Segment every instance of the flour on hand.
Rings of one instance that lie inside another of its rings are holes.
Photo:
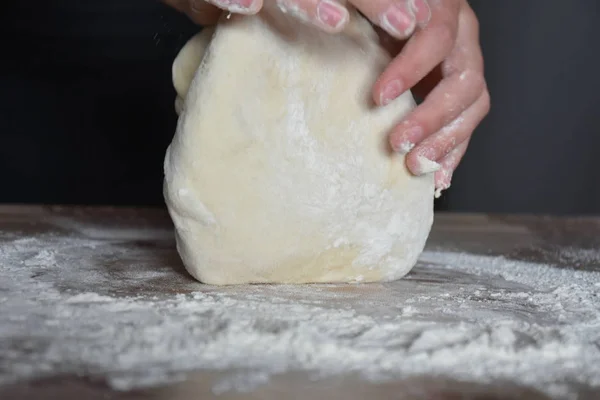
[[[197,279],[208,284],[362,282],[387,281],[401,278],[414,266],[425,245],[433,220],[434,179],[431,174],[415,178],[405,167],[404,156],[392,152],[387,139],[390,129],[414,108],[415,102],[409,91],[385,107],[376,107],[371,100],[371,90],[377,78],[390,61],[370,24],[355,11],[344,33],[335,35],[320,32],[286,15],[275,5],[266,4],[257,16],[224,18],[216,28],[194,37],[178,56],[173,69],[174,84],[178,93],[177,110],[180,116],[176,134],[166,154],[164,191],[167,205],[175,225],[178,249],[187,270]]]

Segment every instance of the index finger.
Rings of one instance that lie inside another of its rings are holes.
[[[425,77],[449,55],[453,48],[457,36],[458,24],[457,16],[460,8],[457,2],[445,2],[443,6],[438,6],[426,27],[417,31],[408,41],[402,49],[400,53],[390,64],[378,80],[374,88],[374,99],[376,104],[384,105],[392,101],[406,91],[410,89]]]

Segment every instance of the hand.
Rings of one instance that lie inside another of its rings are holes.
[[[342,31],[349,20],[349,12],[343,4],[346,0],[163,0],[163,2],[185,13],[195,22],[204,25],[214,24],[222,10],[242,14],[255,14],[262,8],[264,1],[276,2],[282,10],[327,32],[334,33]],[[431,15],[427,0],[348,0],[352,5],[359,10],[376,25],[380,26],[397,39],[404,39],[410,36],[418,25],[426,24]]]
[[[429,21],[431,14],[427,0],[264,0],[268,1],[276,1],[281,9],[328,32],[334,33],[342,31],[350,19],[347,8],[343,5],[347,2],[364,14],[373,24],[382,28],[390,35],[397,39],[404,39],[410,36],[419,25],[423,26]]]
[[[435,182],[438,193],[450,187],[453,172],[463,157],[474,129],[488,113],[490,108],[490,98],[483,73],[483,59],[479,43],[479,30],[477,18],[466,0],[429,0],[432,14],[429,22],[421,28],[404,44],[394,41],[398,54],[375,85],[374,98],[379,105],[386,105],[406,90],[412,88],[414,94],[424,99],[423,103],[413,110],[390,134],[390,143],[395,150],[406,154],[407,167],[415,175],[435,172]]]
[[[347,0],[389,35],[384,42],[396,57],[377,82],[374,89],[375,103],[384,106],[405,91],[412,88],[414,93],[426,100],[401,122],[390,135],[390,143],[394,149],[407,154],[406,160],[409,170],[416,175],[435,172],[436,188],[440,191],[450,187],[453,172],[463,157],[474,129],[488,113],[490,108],[490,98],[483,74],[483,60],[479,43],[478,20],[466,0]],[[252,14],[258,12],[265,1],[277,1],[282,8],[324,30],[334,33],[342,30],[348,21],[348,13],[345,7],[333,0],[162,0],[166,3],[184,12],[197,23],[208,25],[215,23],[223,9],[233,12]],[[405,43],[390,39],[408,39]],[[219,9],[211,4],[219,4]]]
[[[412,88],[414,94],[425,99],[390,135],[391,146],[396,150],[407,154],[407,166],[412,173],[419,175],[436,171],[435,180],[438,193],[450,187],[452,175],[466,151],[472,132],[490,110],[490,99],[483,73],[483,60],[479,43],[478,20],[466,0],[263,0],[277,2],[284,9],[322,29],[334,33],[342,30],[348,21],[348,13],[343,3],[350,3],[388,35],[383,42],[394,49],[392,54],[397,56],[375,85],[374,93],[376,104],[385,105],[407,90]],[[406,43],[397,41],[410,38]]]

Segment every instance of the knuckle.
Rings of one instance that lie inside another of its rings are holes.
[[[473,31],[477,37],[478,35],[479,37],[480,29],[480,24],[478,18],[473,14],[471,19],[472,23],[471,21]]]
[[[480,30],[480,23],[474,11],[473,11],[469,6],[465,16],[465,18],[467,23],[473,31],[474,32],[478,34]]]
[[[454,43],[456,39],[456,30],[452,24],[448,22],[444,22],[431,27],[435,36],[437,41],[441,47],[446,48],[452,48]]]
[[[469,83],[476,91],[478,93],[483,93],[486,89],[486,82],[485,77],[483,73],[475,70],[467,69],[461,73],[461,77],[466,75],[466,79]]]
[[[484,68],[484,62],[483,55],[480,51],[476,51],[472,61],[475,69],[482,72],[480,73],[483,74]]]
[[[479,20],[476,13],[473,9],[469,4],[468,2],[465,2],[464,12],[468,22],[473,28],[479,30],[480,25]]]
[[[482,106],[484,113],[484,115],[486,115],[490,112],[491,108],[491,97],[488,89],[485,86],[482,96]]]
[[[455,63],[450,60],[446,60],[446,61],[442,63],[442,74],[444,77],[448,77],[454,75],[459,69]]]

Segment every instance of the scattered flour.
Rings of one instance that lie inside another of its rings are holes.
[[[574,399],[576,385],[600,386],[600,272],[560,268],[493,257],[438,251],[426,251],[412,274],[400,282],[371,285],[252,286],[217,288],[196,284],[159,261],[172,252],[172,242],[166,242],[163,250],[144,247],[131,248],[97,233],[86,239],[51,234],[21,239],[0,236],[0,384],[61,374],[87,375],[106,378],[112,387],[123,390],[166,383],[183,379],[186,373],[200,369],[251,369],[243,386],[248,389],[268,381],[271,375],[300,369],[326,376],[359,371],[366,379],[378,380],[427,374],[483,382],[506,379],[539,389],[557,398]],[[214,391],[225,391],[238,386],[239,374],[221,383]],[[597,260],[598,252],[584,254],[587,260]]]

